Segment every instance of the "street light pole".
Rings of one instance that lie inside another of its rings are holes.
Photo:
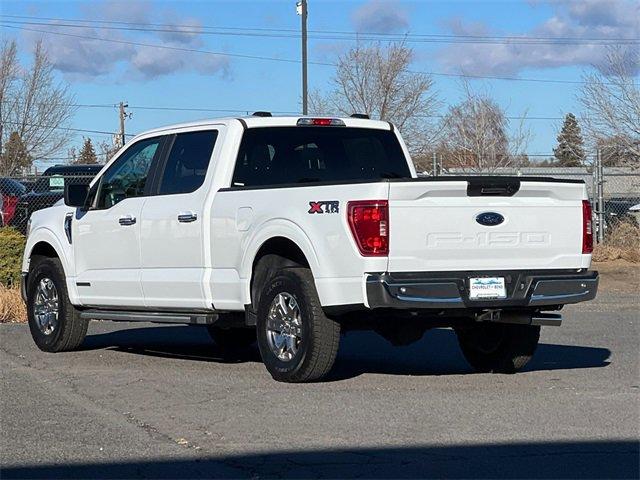
[[[296,4],[297,8],[297,12],[301,17],[302,66],[302,97],[303,115],[308,115],[308,93],[307,70],[307,16],[308,12],[307,7],[307,0],[299,0]]]

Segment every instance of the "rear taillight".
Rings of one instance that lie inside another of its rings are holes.
[[[366,256],[387,256],[389,252],[389,225],[388,204],[387,200],[369,200],[365,201],[356,201],[348,202],[347,212],[349,225],[361,255]]]
[[[589,254],[593,252],[593,229],[592,210],[590,202],[587,200],[583,200],[582,203],[583,228],[582,237],[582,254]]]

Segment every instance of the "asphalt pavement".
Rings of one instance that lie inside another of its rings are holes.
[[[256,348],[232,360],[226,359],[201,327],[92,322],[82,351],[49,355],[36,349],[25,324],[0,325],[0,360],[2,379],[0,413],[0,477],[5,478],[142,478],[207,477],[276,478],[280,477],[331,478],[513,477],[542,478],[640,478],[640,322],[636,297],[633,292],[601,295],[595,302],[566,308],[563,327],[544,327],[538,352],[524,372],[514,375],[474,374],[463,359],[452,330],[430,330],[419,343],[406,347],[393,347],[375,333],[353,332],[343,337],[337,364],[328,382],[292,386],[273,381],[262,365]]]

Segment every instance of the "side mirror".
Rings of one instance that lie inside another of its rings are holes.
[[[72,207],[84,207],[88,193],[89,189],[89,185],[77,184],[66,184],[64,191],[64,201],[65,205]]]

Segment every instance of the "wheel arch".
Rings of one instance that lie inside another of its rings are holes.
[[[256,271],[258,265],[262,259],[268,256],[274,256],[272,263],[269,267],[271,269],[301,266],[310,268],[309,262],[303,250],[292,240],[283,236],[276,236],[268,239],[262,243],[253,258],[249,283],[249,296],[251,303],[255,308],[261,281],[265,279],[260,278],[262,273]]]
[[[66,275],[69,275],[68,266],[68,259],[65,251],[62,245],[51,231],[45,228],[40,228],[29,235],[25,249],[22,268],[23,272],[28,272],[31,260],[34,256],[39,255],[54,258],[58,258],[62,264],[63,269]]]
[[[37,256],[42,256],[46,257],[55,258],[55,257],[59,258],[60,256],[56,250],[51,244],[46,241],[40,241],[35,244],[31,250],[30,254],[30,258]]]

